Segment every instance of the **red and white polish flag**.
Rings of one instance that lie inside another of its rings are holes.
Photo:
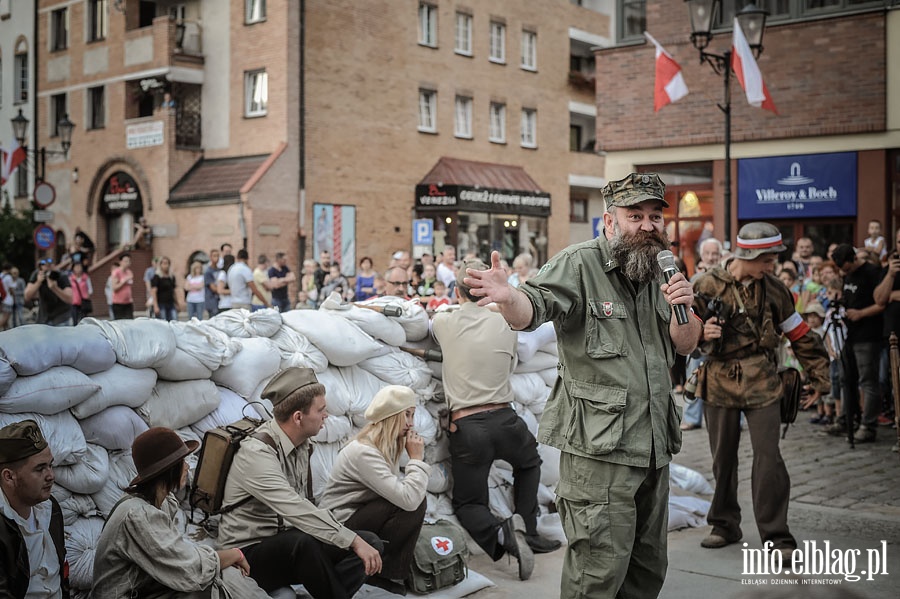
[[[26,160],[26,151],[19,145],[17,140],[13,139],[12,146],[8,149],[0,149],[0,185],[5,184],[7,180],[11,177],[20,164]]]
[[[756,107],[760,107],[777,114],[777,110],[765,84],[760,70],[755,60],[751,49],[737,19],[735,17],[733,31],[732,68],[737,78],[744,90],[749,104]]]
[[[664,105],[677,101],[689,93],[681,71],[681,67],[663,47],[646,30],[644,34],[647,39],[654,44],[656,49],[655,66],[654,110],[659,111]]]

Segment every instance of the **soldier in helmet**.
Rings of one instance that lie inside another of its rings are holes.
[[[768,541],[788,559],[797,544],[787,525],[790,480],[779,450],[780,400],[783,391],[775,352],[784,334],[790,341],[794,352],[809,377],[809,406],[830,389],[828,356],[822,343],[796,311],[791,293],[773,273],[778,253],[785,250],[779,230],[769,223],[757,222],[744,225],[739,231],[733,259],[711,269],[695,280],[695,309],[702,314],[705,300],[719,297],[723,302],[722,321],[713,316],[704,323],[701,350],[708,358],[698,384],[702,386],[716,488],[707,519],[713,529],[700,545],[709,548],[720,548],[741,540],[740,511],[737,495],[737,472],[741,412],[746,416],[754,454],[751,478],[753,507],[759,533],[763,544]]]
[[[493,301],[512,328],[532,330],[547,321],[553,321],[558,334],[560,365],[557,380],[542,417],[539,441],[561,450],[557,505],[568,540],[562,575],[561,598],[658,597],[668,567],[666,538],[669,461],[681,448],[680,410],[671,398],[670,370],[676,354],[687,355],[696,347],[701,327],[700,319],[689,314],[680,325],[672,306],[689,306],[694,298],[691,285],[680,272],[664,284],[658,262],[658,253],[671,247],[664,229],[665,186],[657,174],[635,173],[604,187],[604,232],[598,238],[568,247],[551,259],[539,272],[517,288],[509,285],[497,252],[493,252],[491,270],[468,270],[464,281],[481,306]]]

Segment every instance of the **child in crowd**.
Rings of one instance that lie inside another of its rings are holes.
[[[309,296],[309,292],[304,289],[299,289],[297,299],[297,303],[294,308],[300,310],[303,309],[316,309],[312,301]]]
[[[878,258],[879,262],[884,262],[887,255],[887,251],[885,239],[882,233],[882,226],[879,220],[871,220],[868,225],[868,236],[865,240],[865,249],[875,254]]]
[[[813,300],[808,303],[804,309],[802,316],[814,333],[824,340],[825,334],[825,327],[824,327],[826,312],[822,305],[818,302]],[[810,423],[826,425],[833,423],[833,403],[828,401],[828,395],[819,398],[816,407],[817,411],[817,415],[810,419]]]
[[[447,292],[447,286],[440,280],[434,282],[433,288],[434,290],[434,294],[428,302],[426,308],[428,311],[432,312],[442,305],[449,305],[451,302]]]

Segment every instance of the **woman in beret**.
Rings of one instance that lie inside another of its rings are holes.
[[[404,580],[408,573],[417,539],[423,523],[426,506],[425,496],[431,466],[424,462],[424,441],[413,429],[416,401],[415,391],[406,386],[390,385],[377,392],[365,414],[367,425],[339,454],[320,501],[320,507],[331,510],[335,517],[347,527],[372,531],[386,541],[381,574],[369,579],[368,583],[395,593],[406,594]],[[404,448],[409,457],[403,477],[400,472],[400,458]]]
[[[202,597],[212,599],[222,599],[230,597],[267,597],[249,578],[241,579],[249,573],[249,566],[240,549],[218,550],[185,540],[173,521],[180,506],[173,493],[187,484],[188,468],[184,458],[195,451],[200,444],[195,441],[184,442],[173,430],[161,427],[154,427],[136,437],[132,449],[132,455],[138,474],[109,515],[99,540],[95,556],[92,595],[93,599],[125,599],[133,597],[148,599]],[[223,571],[234,569],[223,580]]]

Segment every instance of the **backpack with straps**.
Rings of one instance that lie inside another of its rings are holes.
[[[417,594],[423,594],[458,584],[467,576],[467,558],[469,554],[467,545],[465,532],[457,525],[451,521],[442,519],[432,523],[424,523],[417,539],[407,581],[410,588]]]
[[[217,427],[206,432],[203,439],[193,482],[190,487],[189,502],[192,509],[201,509],[208,517],[229,512],[250,500],[249,496],[234,504],[223,507],[224,493],[228,475],[235,455],[242,441],[249,437],[257,438],[275,450],[276,441],[267,433],[256,431],[265,421],[248,416],[236,422],[222,427]]]

